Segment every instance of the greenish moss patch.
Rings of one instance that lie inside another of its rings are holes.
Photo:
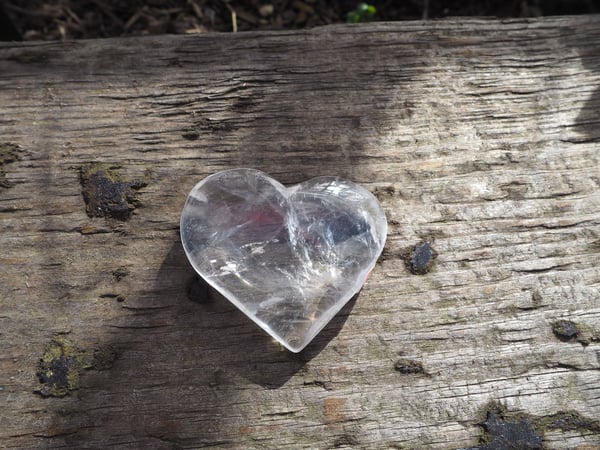
[[[0,187],[7,188],[14,186],[14,184],[6,178],[5,166],[13,162],[20,160],[21,148],[17,144],[11,143],[0,143]]]
[[[86,206],[86,211],[89,217],[104,217],[124,221],[130,218],[131,214],[135,208],[140,206],[136,191],[147,185],[146,181],[132,181],[123,179],[117,172],[118,166],[112,166],[104,164],[91,164],[81,168],[80,177],[82,188],[82,193]]]
[[[89,369],[100,370],[110,369],[118,356],[116,349],[110,345],[99,347],[92,351],[79,349],[76,345],[64,336],[60,335],[48,344],[38,364],[37,376],[41,386],[35,392],[44,397],[65,397],[73,391],[79,389],[81,376],[84,371]]]
[[[80,359],[80,352],[75,345],[63,336],[59,336],[50,342],[39,362],[37,374],[41,386],[36,392],[45,397],[63,397],[69,394],[70,392],[79,388],[79,380],[82,367]]]

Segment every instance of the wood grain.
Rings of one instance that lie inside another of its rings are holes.
[[[50,43],[0,44],[0,149],[18,157],[0,158],[7,187],[0,187],[0,447],[5,448],[379,448],[461,448],[477,446],[483,438],[486,412],[500,409],[506,421],[526,417],[549,448],[599,448],[600,437],[600,16],[503,21],[471,19],[326,27],[308,31],[170,36]],[[384,254],[360,295],[299,356],[285,352],[216,293],[194,295],[194,276],[179,244],[178,220],[186,194],[196,182],[217,170],[253,166],[289,185],[319,175],[340,175],[362,184],[381,198],[391,227]],[[106,164],[124,180],[145,180],[136,193],[139,203],[128,220],[87,216],[80,178],[83,166]],[[428,240],[438,256],[428,274],[412,275],[405,262],[415,245]],[[38,376],[72,375],[67,396],[41,396]],[[552,325],[559,320],[571,321],[578,332],[571,340],[558,338]],[[568,414],[578,420],[556,422]]]

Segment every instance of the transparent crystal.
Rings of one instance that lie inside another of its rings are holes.
[[[204,179],[193,188],[186,201],[181,218],[181,238],[186,253],[195,270],[212,286],[273,337],[294,353],[302,350],[362,286],[376,262],[384,246],[387,230],[386,218],[377,200],[371,193],[354,183],[335,177],[319,177],[288,188],[256,169],[234,169],[217,173]]]

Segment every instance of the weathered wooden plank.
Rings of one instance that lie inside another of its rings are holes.
[[[546,448],[593,448],[600,444],[600,293],[600,89],[600,16],[501,21],[463,20],[326,27],[309,31],[116,39],[61,43],[0,44],[1,279],[0,290],[0,446],[7,448],[72,447],[381,448],[452,448],[477,446],[483,436],[486,413],[502,410],[504,419],[543,437]],[[188,190],[203,177],[218,170],[240,166],[258,167],[288,185],[318,175],[339,175],[357,181],[378,195],[388,214],[390,233],[384,254],[364,290],[302,354],[294,355],[281,350],[215,292],[207,299],[197,286],[178,239],[179,214]],[[80,176],[110,167],[114,177],[136,181],[131,192],[141,203],[126,221],[87,216]],[[438,255],[429,274],[413,275],[404,263],[412,247],[427,239]]]

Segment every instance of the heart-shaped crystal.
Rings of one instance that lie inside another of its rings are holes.
[[[187,197],[180,224],[183,247],[193,267],[206,281],[279,342],[294,353],[302,350],[363,285],[384,246],[387,230],[386,216],[377,200],[370,192],[354,183],[335,177],[319,177],[288,188],[256,169],[233,169],[211,175],[197,184]]]

